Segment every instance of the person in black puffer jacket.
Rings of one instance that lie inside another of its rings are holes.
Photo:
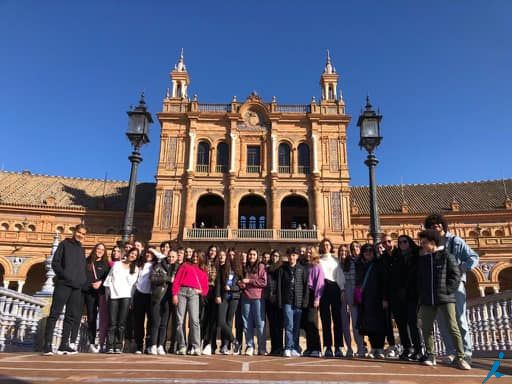
[[[278,250],[272,250],[270,263],[267,267],[267,278],[268,282],[267,286],[268,292],[268,298],[265,307],[268,321],[271,344],[271,349],[270,356],[281,356],[283,352],[283,317],[282,310],[278,308],[277,297],[277,282],[279,269],[282,265],[282,262],[280,254]]]
[[[461,334],[457,323],[455,303],[455,294],[460,282],[460,271],[455,256],[449,253],[444,246],[440,246],[441,238],[437,231],[430,229],[422,231],[419,235],[422,251],[418,257],[417,270],[417,283],[420,307],[418,313],[418,322],[422,330],[425,341],[426,354],[420,361],[426,365],[436,365],[434,339],[432,334],[433,324],[438,311],[442,311],[448,319],[451,337],[457,348],[457,358],[456,365],[461,369],[471,369],[469,363],[464,360],[464,349]]]

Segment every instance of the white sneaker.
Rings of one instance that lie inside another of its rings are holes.
[[[285,350],[283,354],[284,357],[291,357],[292,355],[291,350],[289,349],[285,349]]]
[[[135,353],[135,354],[140,355],[142,354],[142,351],[141,350],[137,350]]]
[[[96,345],[92,344],[90,344],[89,347],[89,353],[99,353],[99,349]]]
[[[292,351],[291,349],[291,356],[294,357],[299,357],[302,355],[299,352],[293,349]]]
[[[161,345],[159,346],[158,346],[157,350],[157,354],[160,355],[166,355],[166,353],[163,346]]]
[[[158,354],[157,350],[157,346],[156,345],[152,345],[149,350],[149,354],[152,355],[156,355]]]
[[[209,344],[208,344],[203,348],[202,353],[204,355],[208,355],[208,356],[212,355],[211,345]]]
[[[246,348],[245,354],[248,356],[253,356],[254,352],[254,348],[250,346]]]
[[[386,354],[388,358],[394,358],[398,357],[396,350],[394,347],[390,347],[387,352],[387,354]]]
[[[375,354],[375,358],[378,359],[385,359],[386,357],[384,353],[384,350],[382,349],[377,349]],[[389,358],[389,353],[388,356]]]

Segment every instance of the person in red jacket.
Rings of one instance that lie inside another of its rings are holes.
[[[204,252],[193,251],[192,259],[183,263],[178,270],[172,286],[173,303],[177,308],[177,321],[176,328],[178,348],[176,354],[183,355],[187,352],[183,325],[186,311],[188,311],[190,330],[191,355],[201,355],[200,320],[199,321],[200,306],[200,296],[206,297],[208,293],[208,276],[204,269]]]

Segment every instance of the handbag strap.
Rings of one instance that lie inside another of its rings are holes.
[[[92,270],[92,271],[96,282],[98,279],[94,263],[94,260],[91,264]]]
[[[361,286],[361,291],[363,291],[367,283],[368,278],[371,270],[373,266],[373,263],[371,263],[365,274],[365,276],[363,282]]]

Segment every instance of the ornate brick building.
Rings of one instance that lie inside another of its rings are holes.
[[[368,189],[364,187],[350,187],[347,159],[346,132],[350,121],[338,85],[339,78],[329,56],[320,80],[321,97],[303,105],[280,104],[275,97],[267,103],[254,92],[241,102],[235,97],[227,104],[206,104],[188,96],[190,80],[182,55],[170,75],[172,87],[168,90],[158,117],[161,125],[160,153],[155,184],[143,183],[138,186],[135,225],[139,239],[157,242],[170,239],[177,243],[203,247],[211,243],[242,248],[253,246],[264,249],[317,242],[323,236],[329,237],[336,244],[367,240],[369,216]],[[0,275],[4,285],[31,293],[38,290],[44,280],[44,261],[48,255],[55,231],[67,234],[72,226],[84,221],[90,229],[85,245],[89,248],[99,240],[111,247],[119,237],[128,184],[121,182],[35,175],[23,173],[0,172]],[[470,294],[476,296],[512,288],[512,201],[506,193],[512,189],[512,180],[497,181],[378,187],[382,229],[396,238],[401,232],[416,237],[425,215],[431,212],[442,212],[447,216],[453,231],[467,240],[481,255],[481,266],[471,275],[469,283]]]

